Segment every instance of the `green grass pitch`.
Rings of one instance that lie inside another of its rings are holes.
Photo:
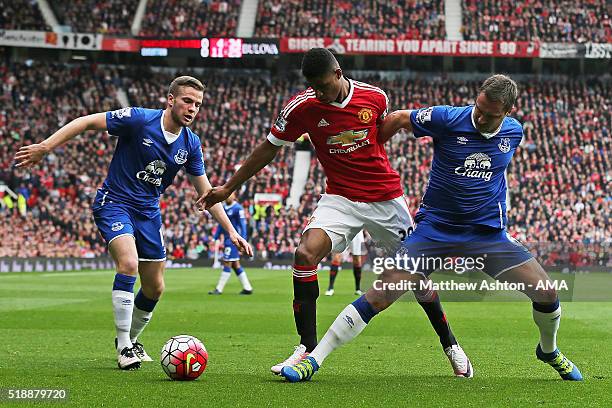
[[[481,406],[577,406],[612,407],[612,349],[610,345],[612,302],[565,302],[559,337],[559,346],[581,369],[586,381],[580,383],[562,382],[552,368],[534,359],[534,349],[538,338],[528,302],[445,302],[445,309],[456,335],[473,362],[476,376],[470,380],[454,378],[436,337],[420,307],[415,302],[400,302],[374,319],[361,336],[332,354],[311,382],[296,384],[285,383],[270,373],[269,367],[287,356],[297,342],[291,308],[292,291],[289,271],[247,270],[256,292],[253,296],[238,296],[239,284],[233,276],[223,295],[215,297],[206,294],[215,285],[219,271],[208,268],[166,271],[166,291],[155,312],[153,320],[140,339],[156,360],[163,344],[170,336],[185,333],[199,337],[207,347],[210,357],[207,371],[195,382],[173,382],[167,379],[157,362],[144,364],[140,371],[124,372],[117,369],[113,344],[114,332],[110,296],[113,271],[58,273],[0,274],[0,388],[60,388],[69,390],[69,406],[284,406],[309,408],[313,406]],[[351,271],[345,270],[338,277],[335,296],[318,298],[318,326],[320,337],[344,306],[353,300]],[[327,283],[327,273],[321,273],[321,294]],[[25,406],[32,403],[21,402],[10,405]]]

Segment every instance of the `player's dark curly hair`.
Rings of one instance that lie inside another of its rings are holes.
[[[311,48],[304,56],[302,62],[302,74],[307,78],[317,78],[334,71],[339,65],[339,64],[332,52],[328,49],[324,48]]]

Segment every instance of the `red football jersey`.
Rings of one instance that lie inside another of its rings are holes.
[[[375,202],[391,200],[403,194],[398,173],[392,169],[383,145],[377,141],[378,128],[387,113],[388,99],[383,90],[371,85],[349,79],[350,87],[349,93],[343,102],[322,103],[317,100],[313,89],[309,88],[293,97],[282,110],[268,137],[269,141],[276,145],[290,144],[298,139],[303,133],[308,133],[315,148],[317,157],[324,169],[327,179],[326,193],[340,195],[357,202]]]

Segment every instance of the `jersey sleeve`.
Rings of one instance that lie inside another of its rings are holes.
[[[191,151],[186,162],[184,167],[188,174],[195,176],[201,176],[205,174],[205,166],[204,164],[202,147],[199,139],[191,144]]]
[[[298,96],[294,98],[283,108],[271,129],[267,137],[270,142],[276,146],[289,145],[296,141],[300,136],[307,132],[300,117],[301,108],[306,100]]]
[[[443,136],[447,127],[448,106],[434,106],[432,107],[422,108],[411,112],[411,123],[415,137],[430,136],[434,138],[439,138]]]
[[[139,130],[142,126],[144,122],[144,113],[142,108],[130,107],[126,107],[118,110],[106,112],[106,120],[107,130],[110,135],[121,137],[129,137],[134,132]]]
[[[381,90],[381,98],[380,98],[378,117],[377,116],[376,124],[377,126],[381,125],[384,120],[386,117],[389,111],[389,102],[388,97],[385,92]]]

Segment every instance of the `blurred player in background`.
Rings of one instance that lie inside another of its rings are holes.
[[[331,252],[342,253],[361,230],[366,228],[374,243],[387,253],[394,253],[402,242],[414,229],[398,173],[392,169],[383,145],[377,138],[378,128],[388,112],[388,99],[384,91],[374,86],[346,78],[333,54],[325,48],[313,48],[306,53],[302,62],[302,73],[311,86],[292,98],[282,110],[265,141],[259,144],[234,175],[222,186],[213,188],[208,195],[198,200],[197,205],[207,208],[225,199],[242,184],[273,160],[281,146],[290,145],[307,132],[327,177],[326,193],[321,198],[303,233],[294,255],[293,276],[294,297],[293,304],[294,317],[300,341],[291,356],[271,368],[272,373],[279,374],[284,366],[296,364],[317,346],[316,319],[316,301],[319,295],[317,267],[321,260]],[[419,291],[414,293],[428,317],[457,376],[472,377],[471,363],[453,335],[436,291]]]
[[[367,254],[365,250],[365,239],[363,229],[355,237],[351,242],[349,249],[352,257],[353,269],[353,273],[355,284],[355,294],[359,295],[363,294],[360,287],[363,261],[365,255]],[[346,252],[333,254],[330,269],[330,279],[328,288],[324,295],[328,296],[333,296],[334,292],[334,286],[337,275],[341,268],[343,257]]]
[[[118,367],[124,370],[138,369],[142,361],[152,361],[138,338],[152,317],[152,313],[164,290],[164,273],[166,257],[159,200],[160,196],[173,181],[178,171],[183,167],[187,171],[189,179],[200,197],[212,189],[204,168],[200,138],[187,127],[193,122],[201,106],[205,87],[198,79],[183,75],[173,80],[169,87],[166,110],[159,110],[131,107],[79,117],[63,127],[41,143],[21,147],[15,157],[18,167],[28,167],[40,162],[46,154],[87,130],[104,130],[119,139],[106,178],[93,203],[93,213],[96,224],[117,267],[112,292],[112,301],[116,331],[116,343]],[[210,213],[229,233],[230,240],[246,254],[252,255],[252,250],[245,240],[236,232],[220,204],[210,208]],[[141,287],[135,298],[133,290],[137,274],[141,279]]]
[[[556,370],[563,380],[582,381],[581,371],[557,347],[556,338],[561,316],[561,309],[557,292],[547,274],[526,248],[507,233],[506,195],[507,189],[505,174],[513,156],[523,137],[523,126],[509,115],[518,97],[518,87],[512,79],[503,75],[494,75],[483,82],[474,105],[460,107],[442,106],[393,112],[384,122],[380,131],[381,142],[385,142],[400,129],[406,129],[417,137],[432,136],[434,143],[434,154],[427,188],[416,218],[417,228],[403,243],[398,255],[413,259],[424,257],[434,259],[461,258],[482,259],[483,271],[498,281],[523,285],[521,290],[532,302],[532,315],[540,335],[535,353],[536,357]],[[341,312],[313,352],[299,363],[283,369],[281,374],[291,382],[307,380],[317,371],[324,360],[333,350],[360,334],[374,316],[387,308],[405,292],[384,285],[408,281],[418,285],[434,271],[433,266],[422,263],[418,267],[414,265],[385,270],[379,282]],[[513,364],[512,356],[498,356],[503,364]]]
[[[240,263],[240,254],[238,249],[232,242],[228,233],[227,233],[220,224],[214,235],[214,239],[218,240],[221,234],[224,236],[223,267],[218,283],[215,289],[209,292],[209,295],[221,295],[227,282],[231,275],[231,269],[233,269],[241,283],[243,288],[240,295],[250,295],[254,292],[246,273]],[[223,207],[230,221],[238,233],[246,240],[247,236],[247,228],[246,219],[243,207],[236,201],[235,193],[232,193],[225,201]]]

